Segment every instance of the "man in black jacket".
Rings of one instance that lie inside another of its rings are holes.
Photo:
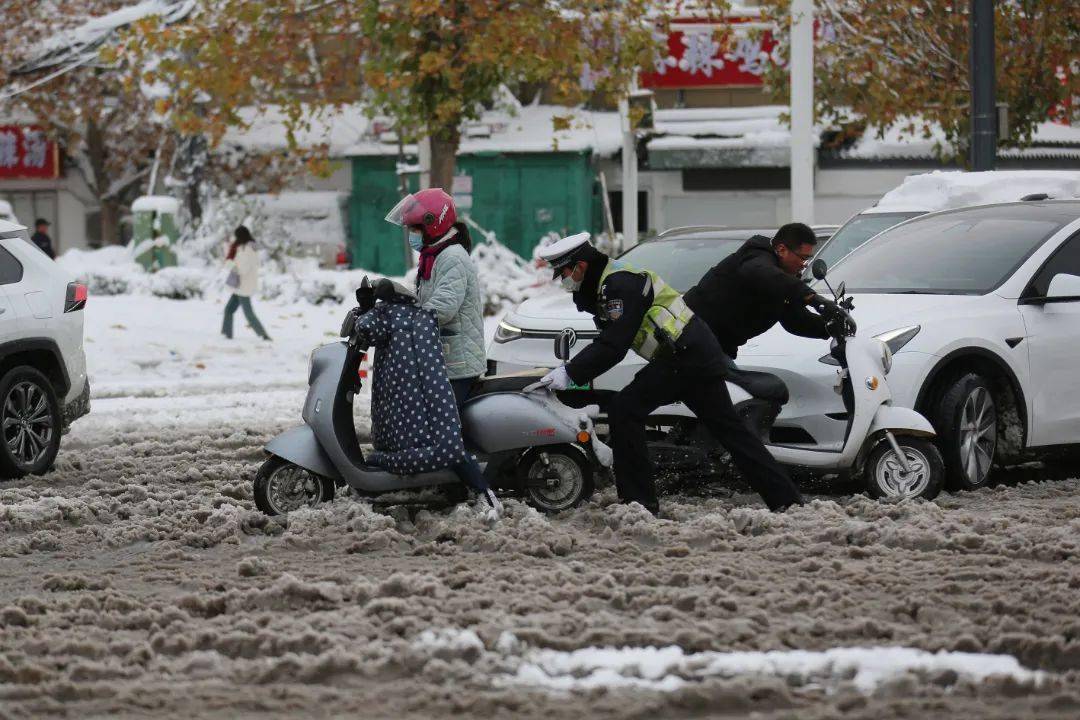
[[[711,331],[687,306],[682,296],[651,271],[634,268],[608,258],[588,243],[588,232],[566,238],[544,249],[539,256],[548,261],[580,311],[593,315],[601,334],[567,364],[553,370],[542,381],[553,390],[566,390],[571,384],[584,386],[613,367],[632,349],[649,363],[615,396],[608,410],[617,489],[622,502],[638,502],[654,514],[660,510],[647,449],[646,421],[655,408],[674,402],[684,402],[719,443],[728,449],[742,473],[774,512],[803,501],[787,474],[735,412],[723,377],[729,365]]]
[[[55,252],[53,248],[51,239],[48,234],[49,222],[43,218],[38,218],[35,223],[35,232],[31,237],[31,241],[50,257],[55,259]]]
[[[812,229],[802,223],[790,223],[780,228],[772,240],[762,236],[756,236],[747,241],[741,248],[708,271],[698,284],[685,293],[685,301],[695,313],[707,322],[726,354],[734,360],[741,345],[769,329],[779,321],[789,333],[805,337],[825,339],[829,337],[823,317],[808,310],[808,304],[828,316],[833,302],[816,294],[801,278],[801,273],[813,254],[817,239]]]

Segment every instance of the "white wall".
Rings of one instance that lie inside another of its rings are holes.
[[[49,230],[55,248],[59,253],[71,248],[87,248],[86,215],[96,209],[96,204],[81,177],[76,174],[70,174],[66,177],[55,180],[35,179],[12,179],[0,181],[0,198],[8,200],[12,205],[17,218],[33,232],[33,223],[39,216],[51,222]]]
[[[734,226],[777,226],[791,221],[790,192],[786,190],[715,191],[683,191],[681,171],[642,171],[639,175],[639,189],[648,192],[649,216],[648,229],[659,231],[684,225],[715,224]],[[872,205],[885,193],[901,184],[908,175],[932,170],[928,167],[923,169],[832,168],[815,170],[815,222],[821,224],[840,224],[856,213]],[[598,162],[598,169],[605,171],[609,190],[621,190],[621,175],[618,164],[608,159]]]
[[[351,162],[347,160],[330,160],[330,166],[332,171],[330,176],[321,178],[309,173],[302,174],[290,181],[284,189],[286,191],[336,191],[350,193],[352,189],[352,181]]]

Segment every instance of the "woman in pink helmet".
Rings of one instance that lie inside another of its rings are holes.
[[[458,221],[455,205],[450,195],[439,187],[419,191],[402,199],[386,217],[386,221],[409,229],[409,243],[420,255],[416,279],[416,292],[421,306],[435,313],[441,336],[444,360],[459,409],[469,395],[478,378],[486,371],[484,339],[483,305],[477,271],[470,257],[471,240],[467,227]],[[479,492],[489,494],[488,486],[478,465],[473,461],[454,468],[465,482]]]

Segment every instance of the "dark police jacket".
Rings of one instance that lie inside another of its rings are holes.
[[[708,271],[699,283],[684,295],[684,299],[695,314],[706,322],[727,355],[734,359],[740,346],[769,329],[779,321],[789,333],[805,337],[825,339],[829,336],[823,319],[806,307],[805,297],[814,293],[803,280],[782,270],[769,238],[754,236],[740,248]]]
[[[609,275],[601,286],[599,280],[609,260],[590,263],[580,290],[573,294],[575,304],[580,311],[591,314],[601,334],[567,363],[567,372],[574,384],[582,385],[587,384],[619,363],[631,349],[634,338],[652,304],[653,294],[644,274],[629,272],[615,272]],[[699,375],[722,376],[727,368],[719,345],[704,323],[695,317],[686,327],[669,357],[653,362],[668,362],[680,371]]]

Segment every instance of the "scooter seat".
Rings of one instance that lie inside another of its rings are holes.
[[[534,384],[546,374],[546,370],[540,369],[511,374],[480,377],[472,389],[468,399],[500,392],[520,392],[530,385]]]
[[[736,368],[732,365],[728,370],[727,380],[740,387],[754,397],[783,405],[789,400],[789,392],[784,382],[776,375],[769,373],[757,371],[749,371]]]

